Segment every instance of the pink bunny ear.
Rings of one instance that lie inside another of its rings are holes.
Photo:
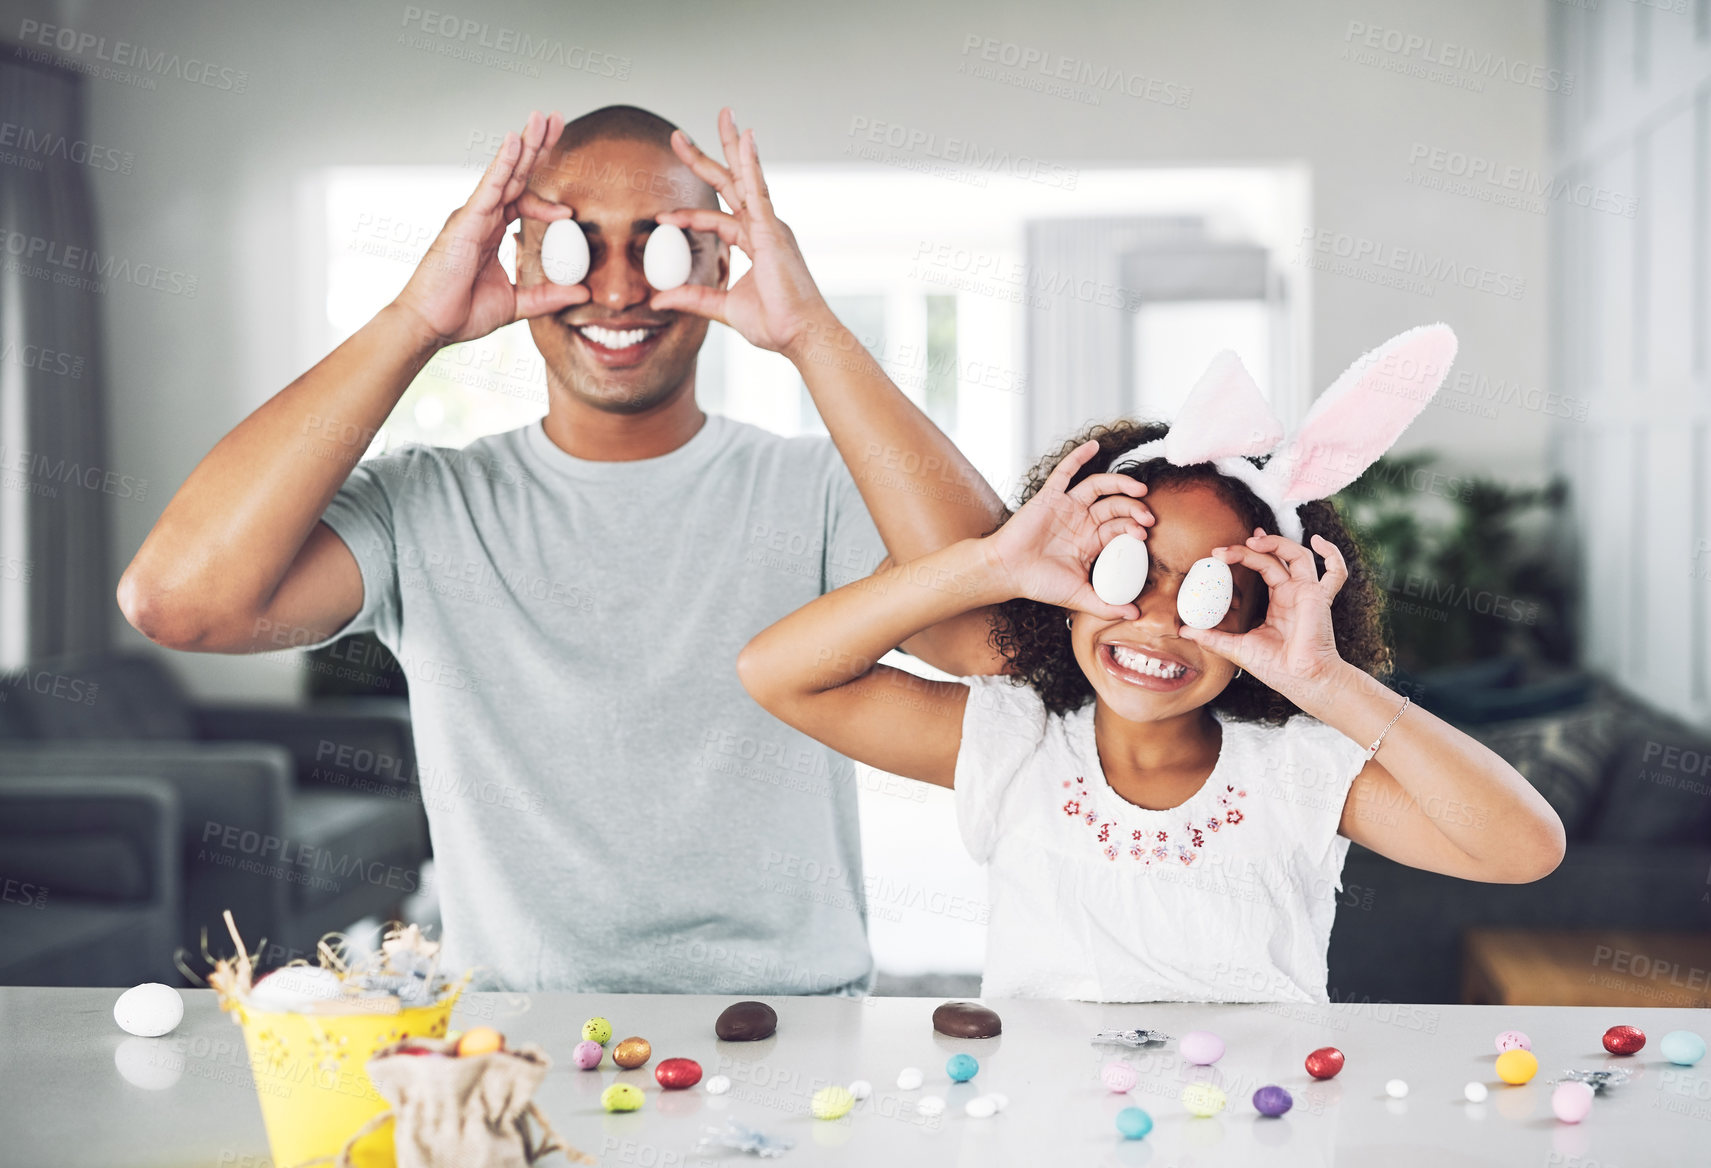
[[[1264,474],[1277,488],[1277,497],[1290,504],[1328,497],[1354,481],[1389,448],[1429,402],[1446,377],[1457,352],[1457,340],[1449,326],[1439,323],[1407,330],[1357,359],[1313,404],[1297,433],[1266,467]]]
[[[1236,354],[1228,350],[1218,353],[1191,391],[1164,440],[1165,457],[1174,464],[1184,466],[1226,457],[1263,454],[1274,449],[1283,438],[1283,427]]]

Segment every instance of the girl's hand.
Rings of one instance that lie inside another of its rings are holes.
[[[1265,685],[1302,706],[1296,699],[1335,674],[1342,662],[1335,646],[1330,604],[1349,576],[1345,560],[1335,545],[1316,533],[1310,541],[1327,563],[1324,578],[1318,576],[1312,553],[1300,544],[1258,528],[1242,547],[1214,548],[1214,554],[1227,564],[1248,566],[1259,574],[1269,588],[1269,604],[1265,623],[1243,634],[1184,626],[1180,635],[1245,669]]]
[[[720,165],[695,146],[682,131],[674,131],[670,142],[679,158],[722,196],[732,213],[702,208],[681,209],[657,215],[657,221],[687,230],[715,233],[726,245],[739,248],[751,259],[751,269],[729,290],[691,284],[653,295],[649,307],[656,311],[683,311],[726,323],[755,346],[788,355],[833,315],[813,280],[790,229],[776,216],[758,159],[752,128],[739,134],[728,106],[719,113],[719,133],[727,165]]]
[[[573,216],[571,207],[548,201],[527,188],[533,169],[562,133],[563,117],[556,112],[547,117],[534,110],[520,135],[509,132],[467,203],[453,212],[394,303],[403,309],[442,346],[478,338],[514,321],[555,313],[590,299],[587,285],[562,286],[548,282],[514,286],[499,260],[498,252],[507,224],[521,217],[548,223]]]
[[[1136,620],[1140,612],[1134,603],[1114,607],[1099,599],[1090,585],[1091,565],[1108,542],[1120,533],[1146,539],[1146,527],[1156,520],[1141,500],[1147,485],[1120,473],[1095,474],[1069,490],[1073,475],[1099,451],[1099,442],[1090,439],[1062,459],[1038,492],[1025,503],[1018,512],[986,540],[989,561],[999,571],[1013,595],[1087,612],[1103,619]]]

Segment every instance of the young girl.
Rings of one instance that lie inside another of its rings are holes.
[[[1503,759],[1378,681],[1388,668],[1379,594],[1341,514],[1322,499],[1353,480],[1393,442],[1447,374],[1455,338],[1441,325],[1408,332],[1360,360],[1319,400],[1290,444],[1235,358],[1224,354],[1196,387],[1176,425],[1122,423],[1096,428],[1035,468],[1018,511],[990,537],[962,542],[825,595],[757,635],[737,661],[742,684],[771,713],[850,757],[882,770],[954,789],[960,833],[972,856],[988,865],[991,907],[984,994],[1097,1000],[1326,1001],[1326,957],[1342,865],[1351,839],[1404,864],[1477,881],[1528,882],[1550,873],[1563,855],[1564,829],[1546,801]],[[917,632],[983,606],[997,606],[992,642],[1008,662],[1009,676],[930,682],[874,661]],[[1120,534],[1143,540],[1150,557],[1144,587],[1132,603],[1105,603],[1089,584],[1094,559]],[[1229,612],[1207,630],[1184,624],[1176,602],[1190,566],[1209,556],[1231,568]]]

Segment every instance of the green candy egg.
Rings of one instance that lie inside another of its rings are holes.
[[[613,1032],[610,1022],[603,1017],[596,1016],[589,1019],[585,1022],[582,1031],[583,1039],[593,1041],[603,1046],[610,1040]]]
[[[642,1106],[644,1099],[642,1091],[634,1085],[626,1083],[614,1083],[603,1091],[600,1098],[603,1106],[608,1112],[624,1112],[635,1111]]]

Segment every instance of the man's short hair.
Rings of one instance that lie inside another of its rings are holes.
[[[612,105],[592,111],[566,123],[553,151],[555,155],[561,156],[596,141],[611,140],[642,142],[655,145],[675,158],[670,139],[677,126],[653,112],[631,105]],[[717,197],[712,187],[696,178],[704,193],[703,205],[718,209]]]

